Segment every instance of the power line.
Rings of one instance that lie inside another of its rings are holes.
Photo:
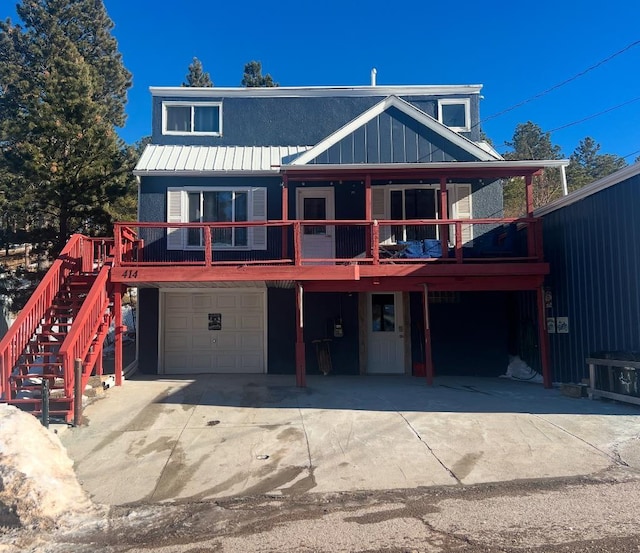
[[[601,66],[627,51],[640,44],[640,40],[638,40],[629,44],[620,50],[567,79],[539,93],[499,112],[489,116],[480,121],[478,124],[480,124],[514,110],[543,96],[583,76],[589,72]]]
[[[640,100],[640,96],[632,99],[594,114],[585,117],[563,125],[550,130],[545,132],[551,133],[573,126],[589,120],[600,116],[615,110],[632,103],[636,102]]]
[[[627,156],[622,156],[623,160],[624,159],[628,158],[637,154],[640,154],[640,150],[636,150],[636,151],[626,155]]]

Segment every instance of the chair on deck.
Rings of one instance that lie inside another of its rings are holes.
[[[493,243],[489,248],[483,249],[481,253],[482,257],[504,257],[513,256],[516,254],[517,238],[517,233],[518,231],[516,223],[511,223],[496,232],[495,231]]]

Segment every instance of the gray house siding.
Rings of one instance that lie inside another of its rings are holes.
[[[585,357],[598,350],[640,350],[640,289],[638,278],[640,271],[640,247],[638,241],[640,234],[640,174],[543,216],[545,255],[551,266],[551,273],[546,283],[553,296],[553,307],[546,312],[548,317],[568,317],[569,334],[550,334],[551,355],[555,381],[576,382],[587,376]]]
[[[231,145],[264,146],[314,145],[374,105],[383,100],[386,96],[334,97],[329,96],[300,98],[289,97],[269,98],[225,98],[211,95],[200,98],[166,97],[154,96],[153,102],[152,137],[154,144],[227,146]],[[194,102],[201,101],[222,102],[222,137],[162,135],[162,103],[166,101]],[[417,96],[400,97],[437,119],[437,97]],[[480,140],[477,112],[478,99],[472,96],[471,109],[471,133],[462,133],[472,140]]]

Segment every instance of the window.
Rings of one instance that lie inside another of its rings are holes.
[[[221,103],[199,103],[191,104],[167,102],[163,104],[163,134],[174,134],[178,135],[193,134],[200,135],[221,136],[222,130]]]
[[[440,122],[455,131],[470,131],[470,100],[468,99],[442,99],[438,101],[438,118]]]
[[[395,309],[395,299],[394,294],[372,294],[371,299],[371,306],[372,310],[371,315],[372,332],[395,332],[395,320],[396,316]]]
[[[432,188],[404,188],[399,190],[390,190],[390,213],[391,219],[398,220],[423,219],[437,219],[436,198],[436,190]],[[391,228],[396,240],[414,240],[433,239],[437,237],[436,225],[410,225],[405,226],[395,226]]]
[[[267,221],[267,189],[262,187],[189,188],[169,188],[167,192],[167,222],[174,223],[240,222],[247,221]],[[265,226],[242,227],[212,228],[211,233],[212,248],[217,250],[226,249],[243,249],[262,250],[266,249],[267,230]],[[167,249],[173,250],[194,249],[203,249],[205,242],[203,230],[199,228],[168,228],[167,233]]]

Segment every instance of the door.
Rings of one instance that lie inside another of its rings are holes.
[[[402,300],[402,294],[398,292],[387,292],[385,293],[372,293],[368,295],[368,355],[367,372],[371,374],[405,374],[404,349],[404,336]]]
[[[297,220],[335,220],[334,193],[333,188],[297,188]],[[303,260],[308,259],[322,259],[333,260],[335,256],[335,227],[324,225],[304,225],[302,229],[302,252]]]
[[[163,294],[163,374],[215,373],[265,373],[265,290],[244,290],[196,291],[171,291]]]

